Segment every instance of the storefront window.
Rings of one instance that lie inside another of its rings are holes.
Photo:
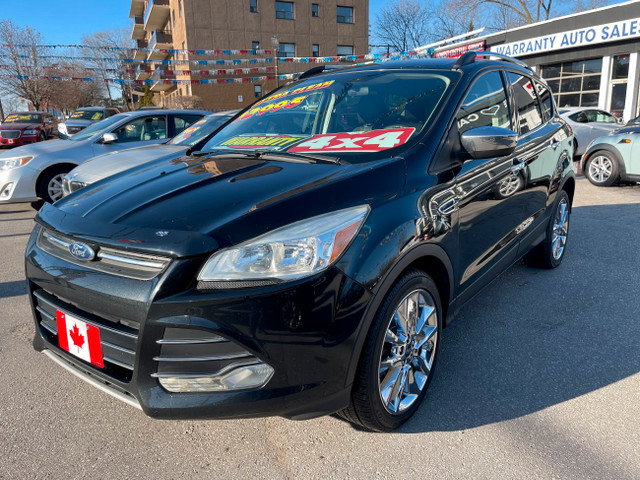
[[[543,66],[541,72],[542,76],[547,82],[553,93],[557,105],[561,107],[582,106],[598,106],[598,101],[602,62],[602,58],[595,58],[557,64],[547,65]]]
[[[625,55],[615,56],[613,60],[612,80],[623,79],[627,79],[629,70],[629,54]]]
[[[613,56],[613,65],[611,79],[612,83],[611,96],[611,104],[610,111],[617,117],[622,117],[624,110],[626,97],[628,73],[629,73],[629,61],[630,55],[626,54],[626,55]]]

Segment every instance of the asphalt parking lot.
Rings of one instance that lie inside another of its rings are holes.
[[[91,387],[32,349],[33,323],[24,285],[23,251],[33,224],[34,209],[22,204],[0,206],[0,304],[2,327],[0,338],[0,478],[421,478],[603,478],[640,479],[640,185],[598,189],[579,177],[571,222],[569,243],[563,266],[553,271],[540,271],[517,263],[462,309],[455,322],[444,333],[440,362],[425,402],[415,417],[397,432],[388,435],[361,431],[333,416],[298,423],[278,418],[225,421],[157,421]]]

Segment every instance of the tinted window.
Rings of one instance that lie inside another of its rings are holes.
[[[24,114],[20,113],[21,114],[14,114],[8,115],[5,119],[3,123],[42,123],[42,119],[41,115],[37,114],[27,114],[29,113]]]
[[[120,127],[113,132],[118,138],[117,142],[120,143],[155,140],[167,138],[166,123],[165,116],[155,116],[151,117],[146,117],[138,118]]]
[[[186,128],[190,126],[201,119],[203,115],[187,115],[181,114],[183,115],[177,115],[173,117],[174,125],[174,135],[176,135],[183,131]]]
[[[545,122],[552,117],[553,113],[553,108],[552,97],[549,89],[542,84],[535,81],[535,84],[542,107],[543,118]]]
[[[531,80],[527,77],[512,73],[507,73],[513,89],[514,99],[517,109],[520,129],[520,133],[524,134],[536,128],[542,124],[542,115],[539,103]]]
[[[471,128],[485,126],[493,126],[511,129],[512,127],[503,83],[499,72],[492,72],[481,76],[476,80],[465,98],[456,117],[460,134]]]

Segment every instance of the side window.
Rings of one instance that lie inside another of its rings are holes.
[[[471,128],[486,126],[493,126],[507,128],[511,129],[512,127],[503,83],[499,72],[490,72],[479,77],[474,83],[464,100],[456,116],[459,132],[463,133]]]
[[[173,117],[174,127],[174,135],[178,134],[191,125],[199,120],[203,117],[200,115],[176,115]]]
[[[106,109],[107,117],[109,117],[115,115],[117,113],[115,109]]]
[[[542,108],[542,112],[544,121],[548,121],[553,115],[553,108],[552,97],[550,92],[548,88],[542,84],[538,82],[534,82],[541,104]]]
[[[122,126],[113,132],[118,138],[118,143],[122,143],[163,139],[167,138],[166,120],[165,116],[150,116],[136,119]]]
[[[596,111],[596,119],[595,121],[603,123],[617,123],[617,121],[615,117],[609,113],[608,112],[600,111]]]
[[[513,90],[514,100],[518,114],[520,133],[524,134],[540,126],[543,122],[541,109],[531,79],[521,75],[509,72],[508,75]]]

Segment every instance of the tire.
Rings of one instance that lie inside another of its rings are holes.
[[[585,169],[583,173],[592,184],[598,186],[610,186],[616,183],[619,179],[619,167],[617,159],[610,153],[604,150],[599,150],[590,155],[585,165]]]
[[[45,132],[41,131],[39,135],[39,141],[42,142],[46,140],[47,138]]]
[[[423,400],[432,378],[439,348],[442,326],[442,310],[438,290],[432,279],[426,273],[412,268],[399,278],[384,298],[376,314],[364,346],[352,392],[350,405],[339,414],[342,418],[373,431],[387,432],[396,429],[413,415]],[[399,316],[402,311],[408,311],[408,317]],[[421,321],[423,322],[422,328],[418,328]],[[413,333],[405,335],[407,330]]]
[[[41,175],[36,186],[36,192],[41,199],[48,203],[53,203],[63,197],[62,186],[62,180],[65,174],[69,172],[74,167],[70,166],[57,166],[59,167],[54,167],[47,170]]]
[[[562,262],[566,249],[566,245],[568,237],[570,220],[570,200],[566,191],[562,190],[558,194],[546,233],[546,237],[544,241],[538,245],[525,256],[526,263],[535,267],[547,269],[552,269],[558,267]]]

